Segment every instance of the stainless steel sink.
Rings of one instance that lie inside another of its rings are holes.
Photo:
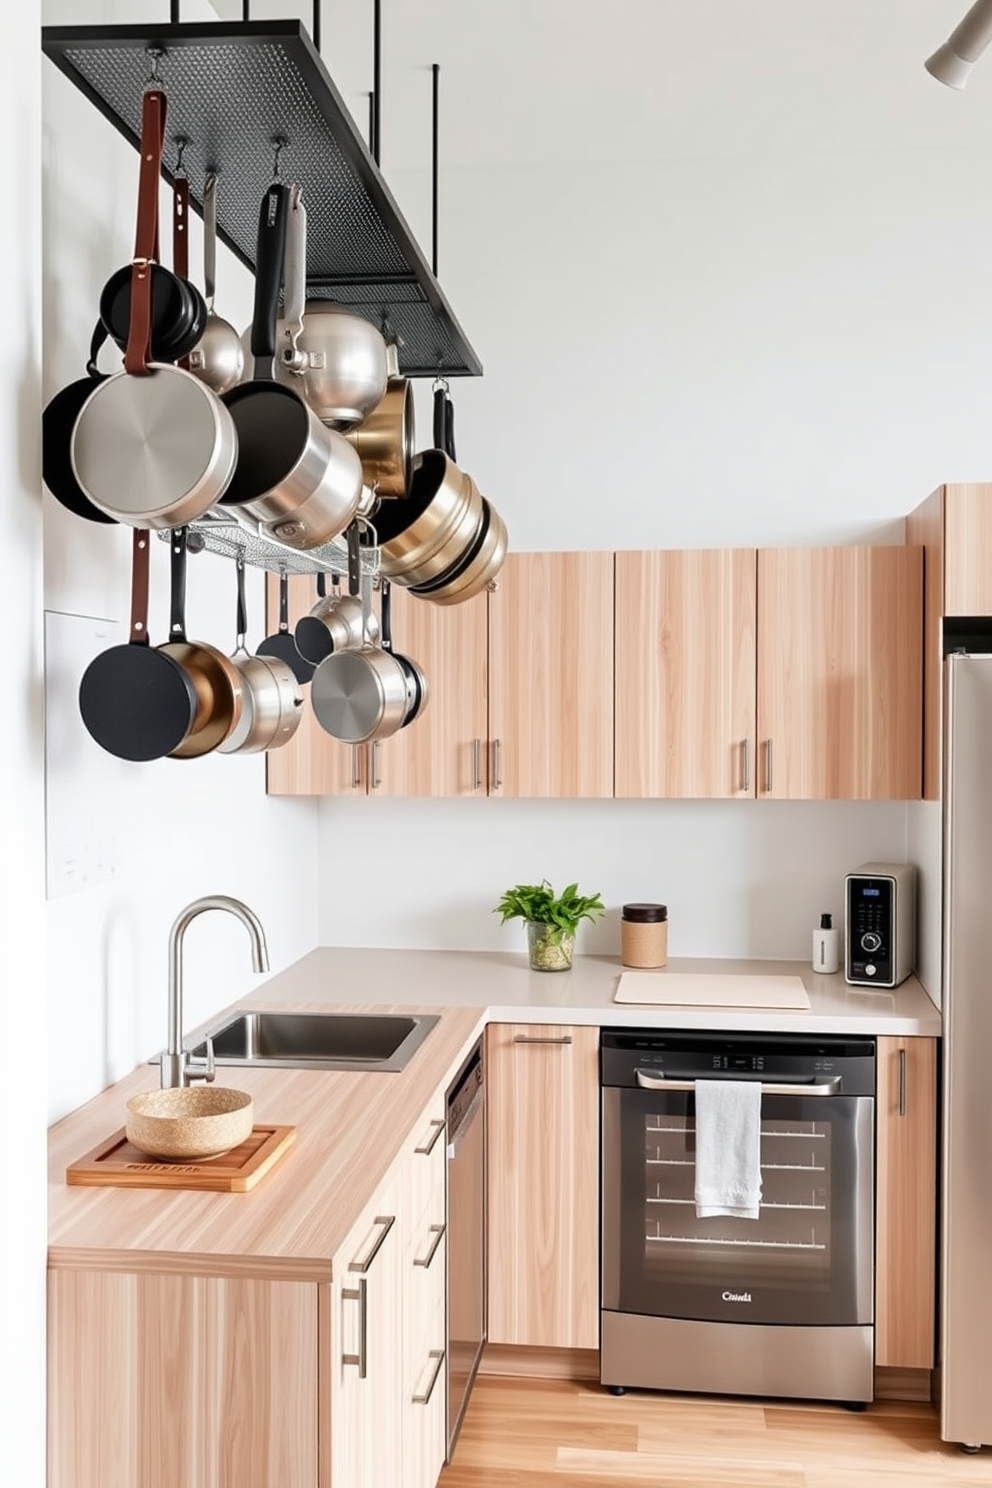
[[[213,1040],[214,1059],[217,1065],[392,1072],[402,1071],[439,1021],[438,1015],[319,1013],[286,1013],[243,1009],[207,1031],[202,1042],[190,1051],[193,1056],[205,1057],[207,1037]]]

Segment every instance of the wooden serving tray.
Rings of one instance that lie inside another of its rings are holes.
[[[296,1138],[295,1126],[255,1124],[250,1136],[237,1147],[214,1158],[189,1161],[167,1161],[149,1157],[129,1142],[123,1128],[66,1168],[66,1183],[71,1185],[123,1186],[149,1188],[186,1189],[226,1192],[248,1192],[264,1177]]]

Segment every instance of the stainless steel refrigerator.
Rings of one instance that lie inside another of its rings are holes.
[[[992,1444],[992,653],[992,636],[967,639],[970,654],[951,649],[961,641],[951,629],[967,622],[945,623],[944,701],[943,916],[943,1153],[940,1304],[941,1436],[969,1447]]]

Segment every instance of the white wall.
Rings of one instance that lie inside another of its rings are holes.
[[[8,230],[0,246],[0,264],[7,302],[8,328],[0,377],[0,505],[4,542],[4,611],[7,618],[6,693],[0,742],[0,841],[3,851],[2,909],[5,1070],[0,1086],[0,1125],[7,1134],[7,1192],[0,1234],[0,1438],[3,1464],[0,1475],[9,1488],[40,1488],[44,1481],[44,1422],[45,1400],[44,1308],[46,1225],[46,1111],[44,1047],[46,1034],[42,752],[42,685],[40,444],[41,352],[39,324],[41,289],[39,5],[29,0],[5,16],[0,65],[0,123],[8,142]]]
[[[515,549],[902,542],[904,516],[940,481],[988,478],[987,410],[992,402],[992,197],[980,187],[992,164],[992,61],[962,95],[937,85],[921,64],[961,16],[957,0],[717,3],[705,6],[620,0],[591,20],[563,2],[520,0],[465,12],[446,0],[420,0],[386,12],[382,169],[423,242],[430,233],[430,62],[441,62],[440,280],[485,366],[485,377],[455,384],[459,459],[505,516]],[[672,954],[805,956],[813,913],[841,906],[842,875],[866,858],[911,857],[922,868],[920,974],[939,999],[939,812],[903,805],[454,802],[323,802],[321,941],[488,947],[515,943],[488,912],[503,886],[531,872],[589,881],[616,907],[625,897],[659,897],[672,903]],[[368,35],[357,22],[339,60],[343,89],[357,101],[369,78]],[[616,946],[616,917],[586,935],[593,950]],[[371,894],[362,832],[381,846]]]

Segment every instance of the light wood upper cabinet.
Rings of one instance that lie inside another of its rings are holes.
[[[756,557],[754,549],[714,550],[620,552],[616,556],[615,705],[615,793],[617,797],[731,797],[754,794]]]
[[[598,1348],[599,1338],[599,1133],[598,1028],[583,1026],[491,1024],[487,1030],[489,1339],[490,1343],[565,1348]]]
[[[369,779],[369,791],[389,796],[465,796],[486,794],[487,672],[487,595],[483,594],[458,605],[440,606],[416,597],[395,584],[392,589],[392,637],[394,650],[416,662],[427,676],[430,697],[420,717],[379,745]]]
[[[490,597],[489,691],[490,793],[515,797],[610,797],[613,793],[613,636],[614,560],[611,552],[510,553],[500,574],[496,591]]]
[[[913,799],[922,793],[922,549],[902,546],[853,546],[758,550],[757,787],[759,797],[803,799]]]
[[[936,1208],[937,1040],[920,1037],[880,1037],[877,1042],[877,1162],[876,1313],[875,1338],[877,1366],[930,1369],[934,1363]]]

